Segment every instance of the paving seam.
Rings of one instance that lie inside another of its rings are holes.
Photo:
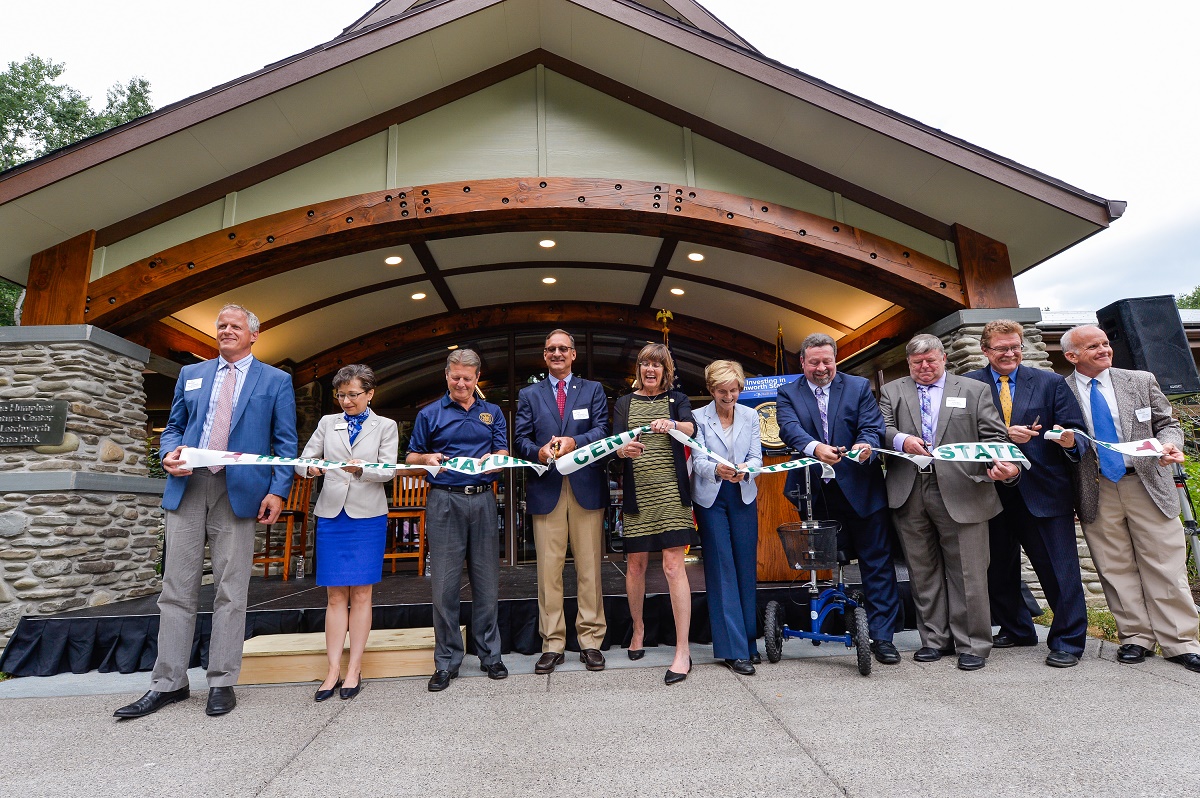
[[[292,763],[296,761],[319,736],[337,719],[346,711],[346,706],[341,706],[326,722],[311,735],[309,739],[268,778],[258,790],[253,793],[256,797],[261,795]]]
[[[850,794],[847,788],[828,772],[821,762],[801,739],[794,734],[790,728],[779,719],[775,713],[771,711],[762,698],[749,688],[749,679],[754,677],[741,677],[734,675],[733,677],[753,700],[757,702],[770,719],[806,754],[818,769],[841,794],[849,798]]]

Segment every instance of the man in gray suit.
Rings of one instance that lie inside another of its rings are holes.
[[[1002,510],[993,481],[1017,479],[1018,466],[1001,461],[990,465],[941,461],[921,471],[911,462],[895,456],[888,461],[886,481],[889,502],[909,568],[922,645],[913,660],[930,663],[957,651],[960,670],[976,670],[985,666],[992,644],[987,572],[990,557],[988,521]],[[991,399],[989,388],[981,382],[945,373],[946,357],[940,338],[923,333],[914,337],[905,348],[911,376],[888,383],[881,391],[880,407],[886,426],[884,445],[914,455],[930,455],[935,447],[951,443],[1007,441],[1007,430]]]
[[[1064,355],[1077,369],[1067,381],[1083,409],[1091,436],[1101,441],[1128,442],[1156,437],[1162,444],[1162,457],[1130,457],[1096,446],[1089,449],[1079,463],[1080,521],[1110,609],[1115,617],[1119,639],[1118,662],[1142,663],[1158,643],[1167,659],[1200,673],[1200,644],[1197,640],[1197,612],[1187,582],[1185,537],[1179,517],[1181,508],[1169,466],[1183,461],[1181,428],[1152,373],[1112,368],[1112,350],[1105,332],[1088,324],[1069,329],[1061,339]]]

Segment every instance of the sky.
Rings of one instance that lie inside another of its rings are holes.
[[[1200,3],[1132,3],[1106,0],[1011,0],[1003,4],[915,0],[907,3],[848,0],[834,3],[799,0],[700,0],[711,12],[766,55],[810,75],[1102,197],[1129,202],[1125,215],[1108,229],[1016,278],[1020,304],[1056,310],[1092,310],[1124,297],[1184,293],[1200,283],[1200,159],[1195,151],[1200,127],[1200,62],[1193,37],[1200,28]],[[120,4],[59,0],[51,6],[29,3],[9,4],[0,34],[0,65],[34,54],[67,64],[63,79],[101,106],[108,87],[136,75],[149,79],[156,108],[180,100],[333,38],[375,4],[369,0],[240,0],[213,0],[200,4],[122,0]]]

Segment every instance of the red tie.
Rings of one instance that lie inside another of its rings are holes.
[[[559,380],[557,387],[556,400],[559,413],[561,419],[565,417],[566,393],[565,390],[565,380]]]
[[[229,364],[222,386],[215,410],[208,445],[211,450],[224,451],[228,443],[233,406],[233,399],[236,382],[236,372],[233,364]],[[210,470],[215,474],[223,470],[224,466],[209,466]]]

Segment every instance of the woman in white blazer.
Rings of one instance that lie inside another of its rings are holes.
[[[381,580],[386,533],[388,504],[384,486],[396,471],[353,465],[327,471],[313,514],[317,515],[316,538],[317,585],[328,587],[325,625],[329,671],[314,697],[318,703],[338,693],[342,700],[354,698],[362,689],[361,672],[362,659],[372,622],[372,585]],[[354,464],[369,462],[396,464],[398,453],[398,430],[395,421],[374,414],[369,407],[375,389],[375,374],[365,365],[348,365],[339,370],[333,380],[335,396],[343,412],[324,416],[302,453],[302,457],[348,462]],[[347,630],[350,638],[350,658],[344,681],[340,669]],[[320,475],[324,470],[306,466],[296,466],[299,476],[310,478]]]
[[[756,501],[757,488],[752,475],[743,474],[696,451],[692,461],[692,494],[701,540],[714,655],[741,676],[755,674],[754,663],[760,661],[756,639],[756,583],[758,520]],[[714,453],[737,465],[762,466],[760,427],[757,412],[736,402],[746,381],[740,363],[719,359],[705,369],[706,386],[714,401],[695,412],[695,439]]]

